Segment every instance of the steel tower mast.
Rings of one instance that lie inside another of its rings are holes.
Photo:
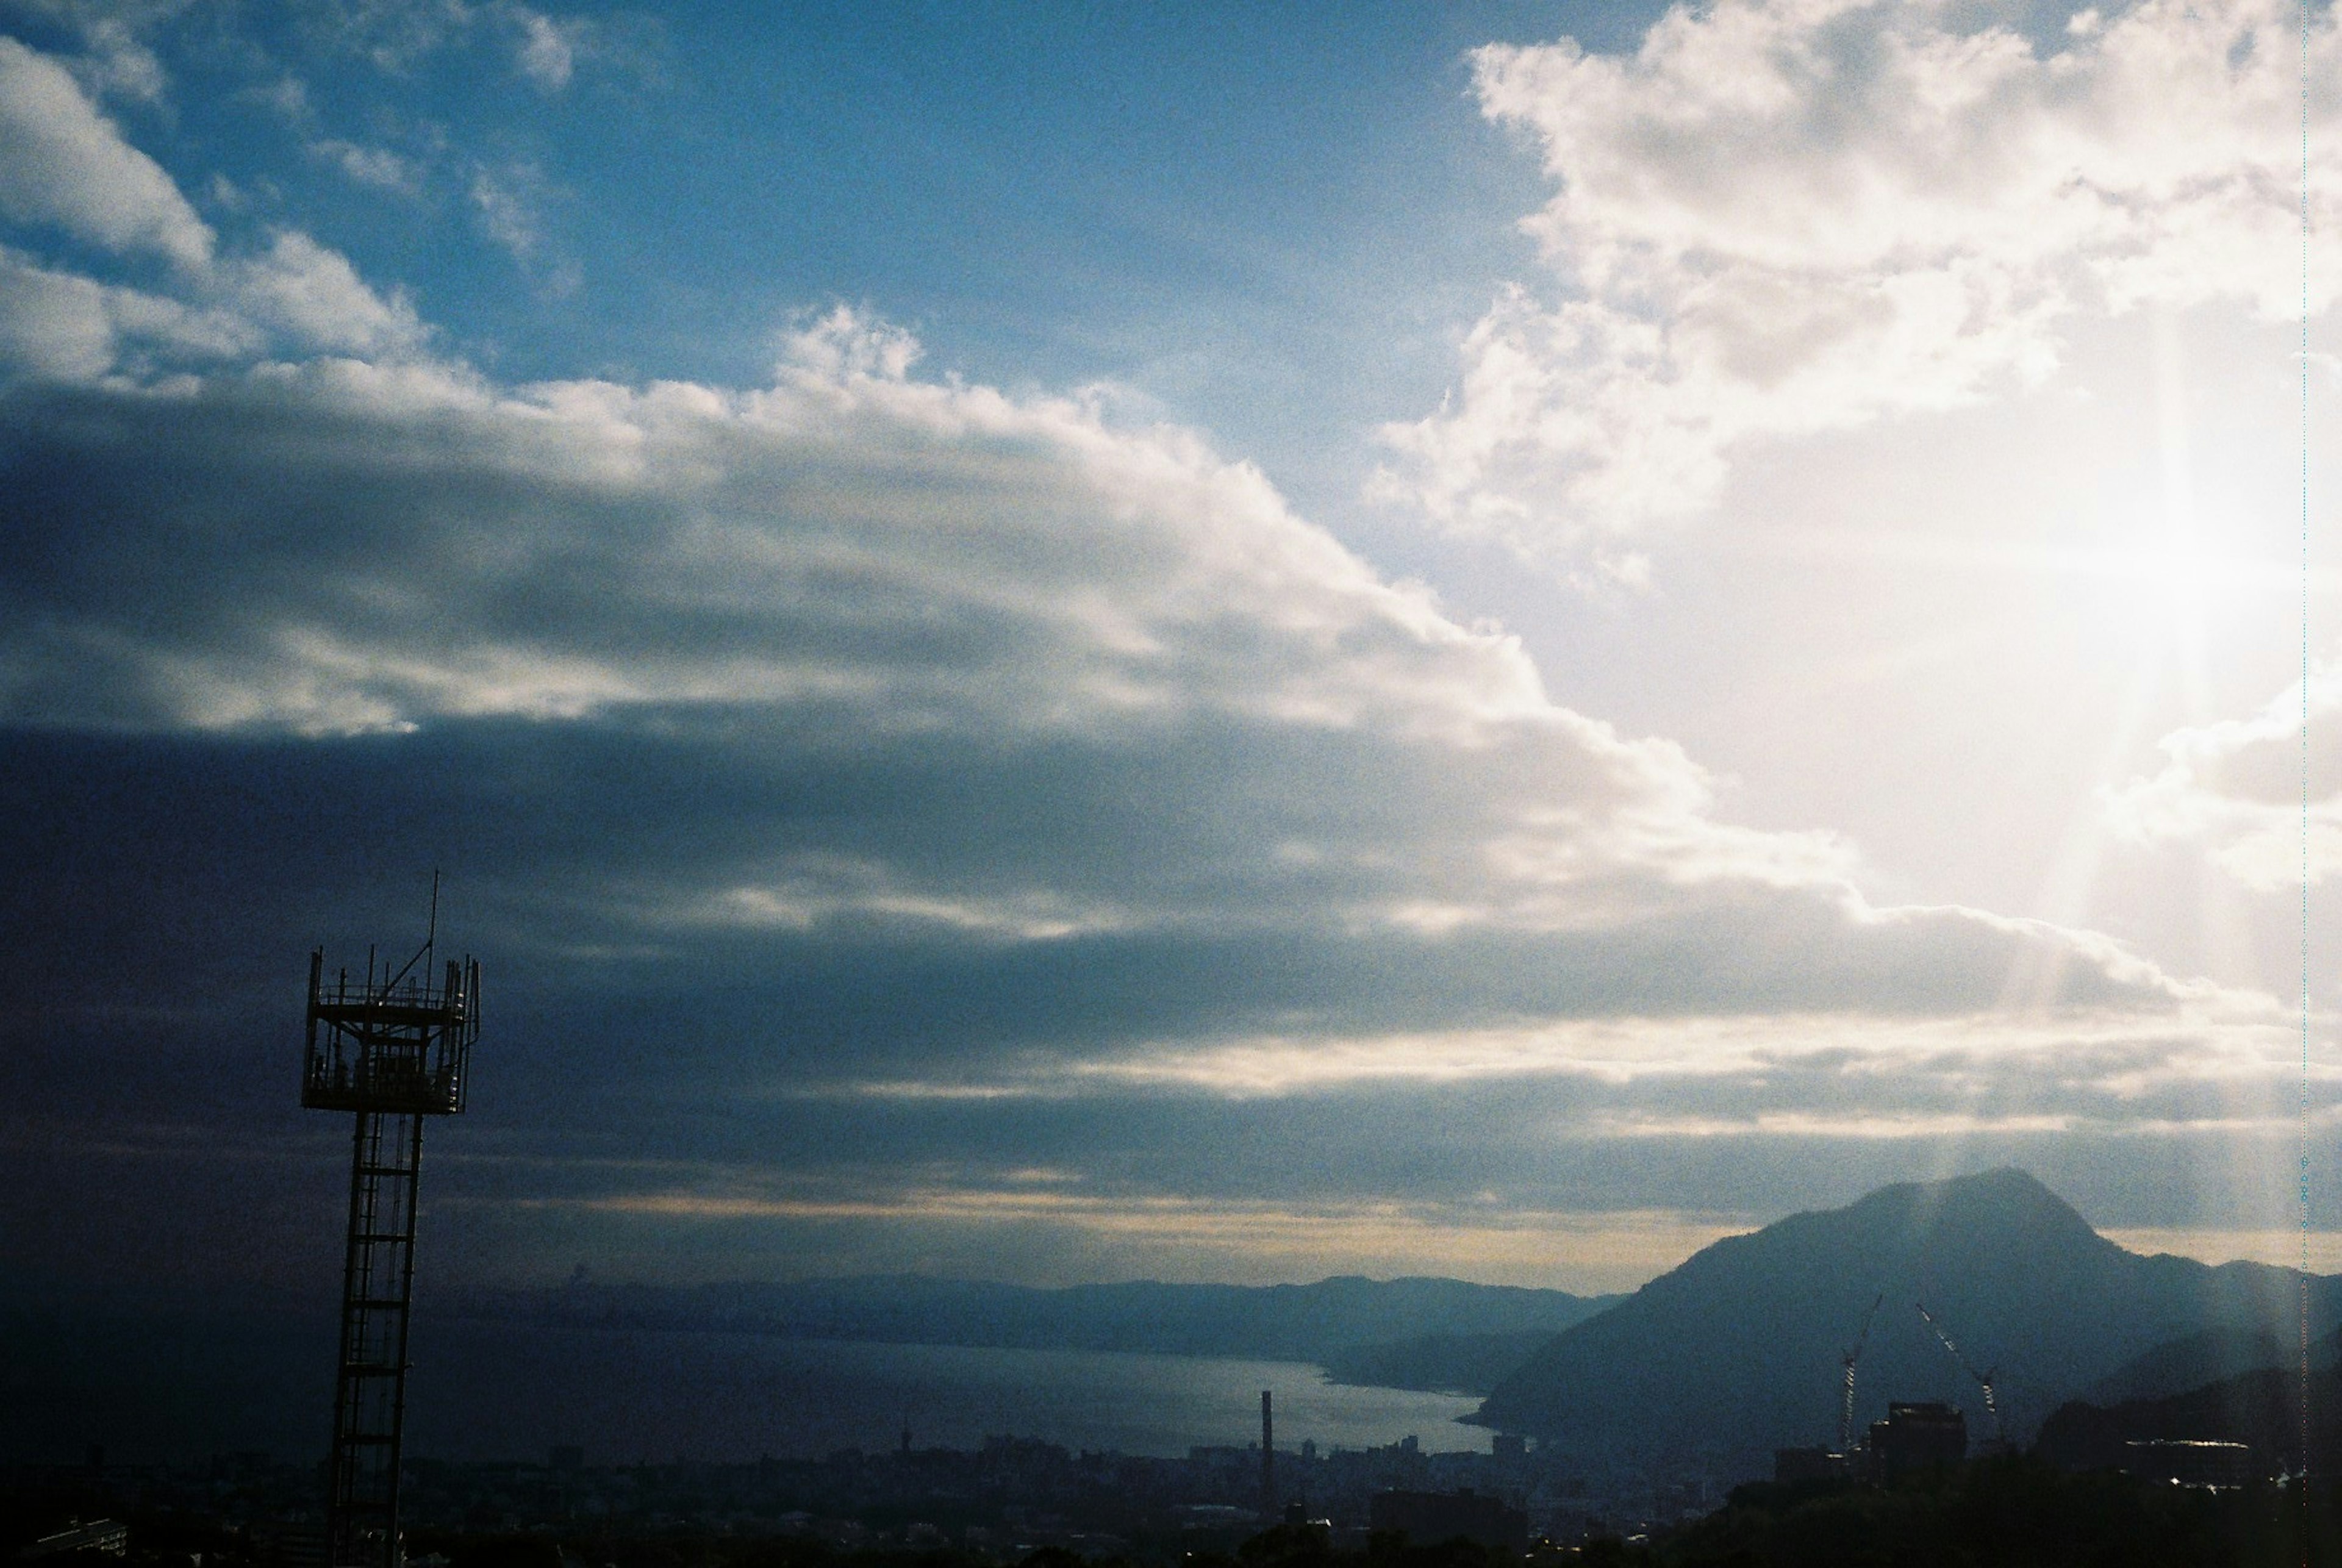
[[[399,1568],[403,1557],[398,1524],[400,1464],[422,1134],[425,1117],[458,1114],[464,1109],[468,1054],[478,1032],[479,969],[471,958],[449,962],[435,984],[435,877],[431,935],[405,966],[377,977],[371,952],[363,984],[342,969],[328,982],[320,948],[311,955],[302,1102],[306,1107],[354,1113],[347,1229],[327,1503],[327,1568]]]

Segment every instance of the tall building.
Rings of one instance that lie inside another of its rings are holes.
[[[1889,1479],[1915,1468],[1959,1463],[1967,1455],[1966,1417],[1958,1408],[1940,1403],[1890,1402],[1887,1419],[1870,1424],[1868,1444],[1871,1467],[1879,1479]]]

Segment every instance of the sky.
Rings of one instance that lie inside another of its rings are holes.
[[[1632,1288],[1712,1239],[1897,1181],[2021,1164],[2127,1244],[2207,1257],[2298,1257],[2297,1139],[2307,1130],[2313,1261],[2341,1270],[2342,561],[2333,522],[2342,43],[2324,5],[1719,0],[1708,5],[835,5],[542,8],[514,0],[215,5],[0,0],[0,912],[13,982],[0,996],[0,1292],[311,1290],[337,1256],[345,1128],[295,1104],[305,965],[412,949],[441,873],[441,936],[481,958],[485,1022],[466,1114],[428,1134],[425,1283],[763,1278],[902,1271],[1038,1283],[1429,1273],[1588,1291]]]

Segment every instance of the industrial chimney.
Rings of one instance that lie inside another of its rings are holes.
[[[1275,1484],[1272,1408],[1272,1393],[1265,1388],[1260,1394],[1261,1420],[1261,1507],[1264,1516],[1274,1517],[1276,1506],[1276,1495]]]

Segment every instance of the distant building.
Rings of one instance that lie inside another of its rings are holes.
[[[1391,1491],[1376,1493],[1369,1501],[1370,1524],[1375,1532],[1402,1532],[1415,1544],[1434,1545],[1462,1537],[1491,1550],[1518,1553],[1526,1550],[1528,1520],[1525,1512],[1506,1504],[1501,1498],[1466,1489],[1453,1493]]]
[[[1916,1468],[1959,1463],[1967,1453],[1965,1415],[1956,1407],[1939,1403],[1889,1403],[1887,1418],[1869,1425],[1868,1449],[1872,1469],[1879,1479],[1889,1479]]]
[[[2127,1441],[2121,1470],[2137,1477],[2183,1486],[2210,1488],[2242,1486],[2267,1476],[2265,1469],[2257,1464],[2250,1446],[2237,1442],[2179,1440]]]

